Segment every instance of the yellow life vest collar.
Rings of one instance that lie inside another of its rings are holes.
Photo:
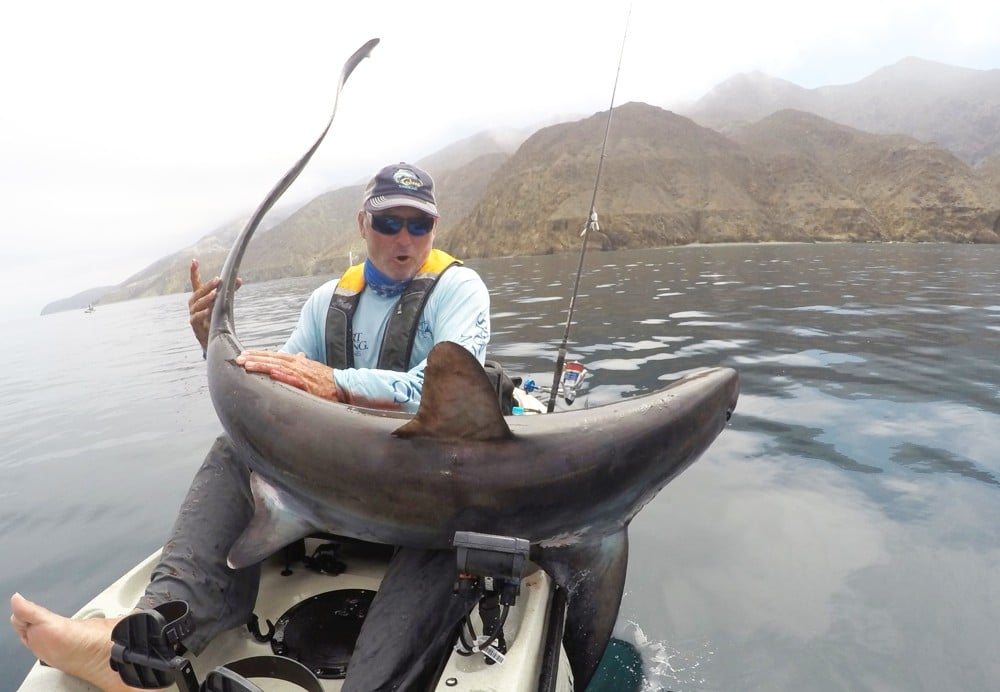
[[[453,264],[461,264],[460,260],[441,250],[432,249],[427,259],[417,272],[413,279],[431,278],[440,274],[444,269]],[[364,261],[348,268],[341,277],[336,288],[336,293],[343,295],[353,295],[361,292],[366,284],[364,277]]]

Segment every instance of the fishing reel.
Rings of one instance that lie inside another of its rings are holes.
[[[583,364],[577,361],[573,361],[565,364],[562,374],[561,382],[561,386],[564,399],[567,405],[571,405],[574,401],[577,395],[577,391],[589,372]]]

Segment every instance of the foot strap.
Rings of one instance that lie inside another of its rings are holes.
[[[146,609],[128,615],[116,624],[112,632],[112,648],[110,665],[128,686],[144,689],[158,689],[166,687],[176,681],[182,692],[198,692],[198,685],[190,662],[178,653],[181,640],[193,630],[188,604],[183,601],[171,601],[151,609]]]
[[[249,681],[250,677],[277,679],[294,684],[309,692],[324,692],[320,682],[312,672],[299,662],[284,657],[269,655],[246,658],[214,669],[208,674],[204,683],[199,684],[190,661],[182,655],[184,650],[181,640],[194,630],[187,603],[182,601],[172,601],[162,605],[130,614],[117,623],[112,632],[111,668],[119,674],[125,684],[142,689],[162,689],[175,683],[181,692],[262,692],[261,688]]]

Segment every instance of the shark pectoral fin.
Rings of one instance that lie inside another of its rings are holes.
[[[503,417],[497,396],[483,367],[467,349],[453,342],[439,342],[430,352],[425,369],[420,407],[414,418],[392,433],[398,437],[429,437],[441,439],[492,441],[512,438],[512,434]]]
[[[254,513],[248,525],[230,549],[227,560],[231,568],[238,569],[260,562],[287,545],[314,532],[315,527],[292,509],[288,500],[283,492],[271,485],[257,473],[251,473],[250,481],[254,502]]]
[[[627,571],[628,551],[627,529],[604,537],[599,543],[557,548],[545,548],[539,564],[567,591],[568,598],[566,625],[563,642],[573,672],[576,689],[585,689],[597,669],[609,641],[618,616]]]

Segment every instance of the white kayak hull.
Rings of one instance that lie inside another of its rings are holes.
[[[537,570],[522,579],[521,594],[503,626],[508,649],[502,664],[487,665],[482,654],[468,656],[452,653],[435,689],[441,692],[496,690],[515,692],[538,689],[551,602],[553,597],[552,582],[543,571]],[[265,562],[255,613],[259,616],[262,629],[267,619],[274,623],[292,606],[317,594],[340,589],[377,589],[387,563],[377,558],[350,554],[344,560],[347,570],[334,577],[307,569],[300,563],[293,565],[292,574],[283,576],[284,564],[277,555]],[[111,585],[73,616],[78,619],[121,616],[130,613],[142,594],[160,554],[158,550]],[[245,627],[220,634],[200,656],[187,655],[200,682],[215,667],[248,657],[272,654],[270,645],[256,641]],[[93,692],[94,687],[52,668],[35,663],[18,692]],[[564,652],[561,648],[554,690],[568,692],[573,689],[572,674]],[[253,679],[266,691],[302,690],[296,685],[280,681]],[[342,680],[323,679],[323,689],[331,692],[341,690]],[[473,620],[479,632],[481,628],[474,610]],[[310,538],[309,549],[316,545]]]

